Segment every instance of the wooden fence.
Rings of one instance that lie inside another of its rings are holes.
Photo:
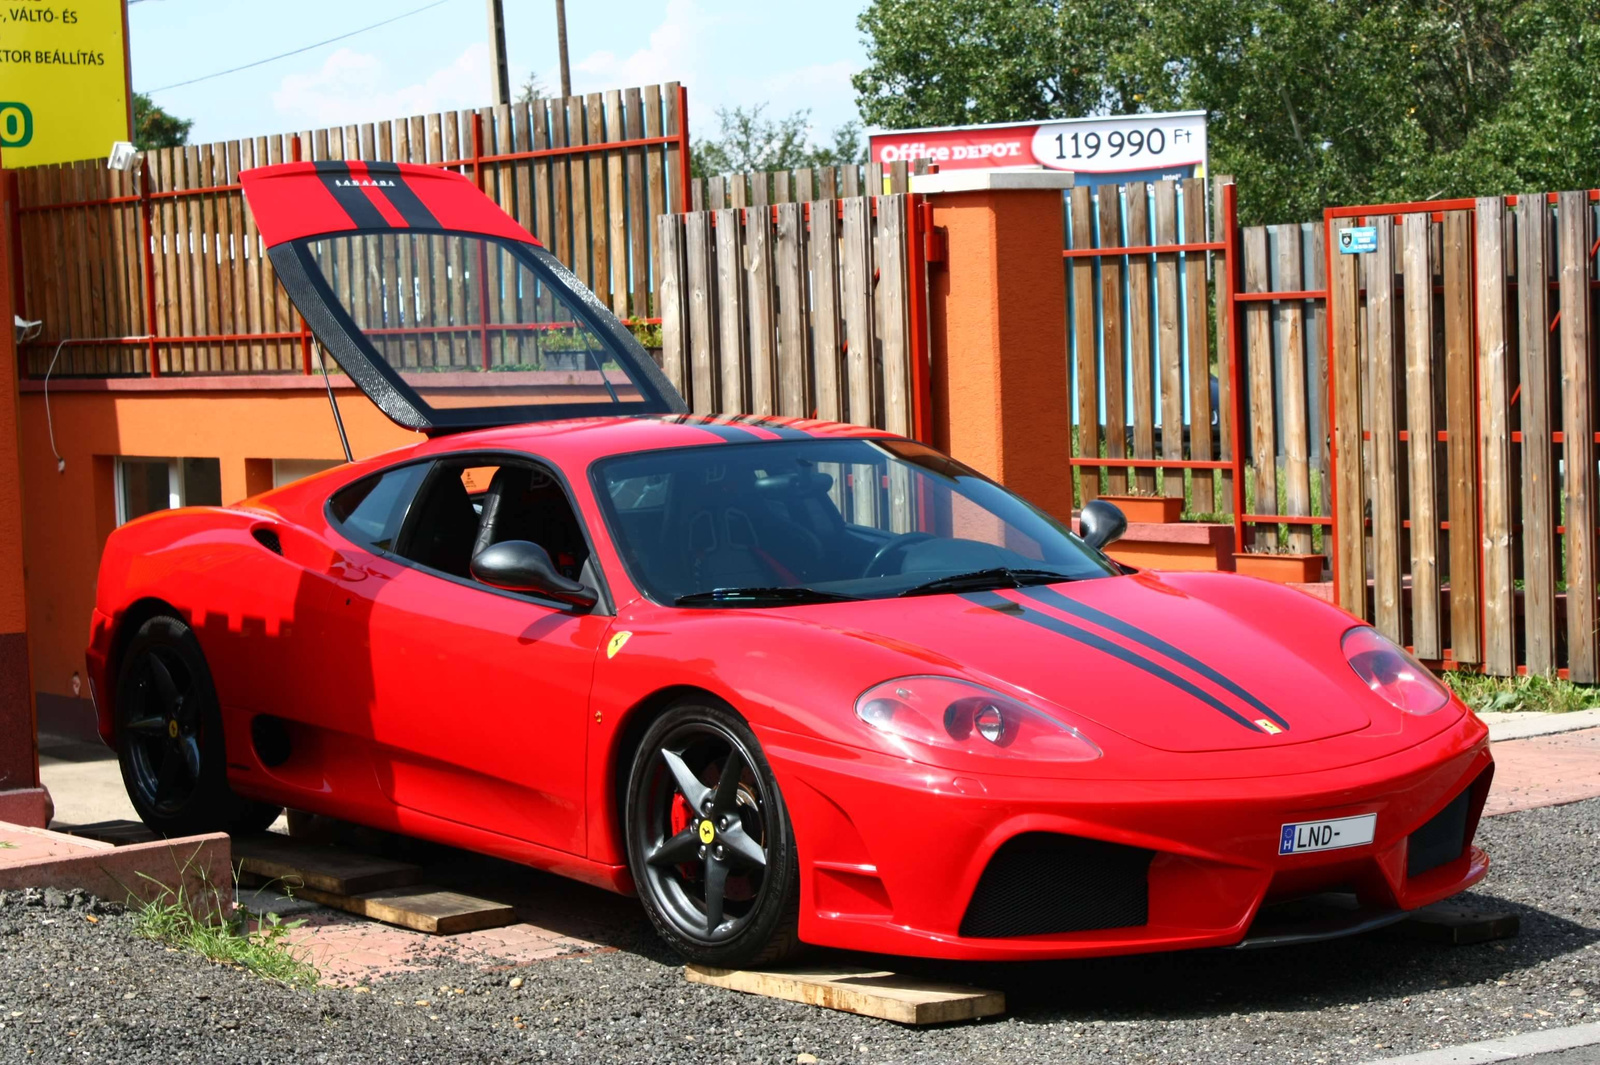
[[[913,435],[914,325],[921,315],[910,234],[914,218],[908,194],[801,202],[666,215],[657,220],[662,272],[663,361],[665,372],[696,412],[743,412],[849,421]]]
[[[692,179],[690,185],[692,209],[696,211],[771,205],[792,202],[807,202],[868,195],[909,193],[910,175],[928,171],[928,160],[918,160],[913,168],[903,161],[885,166],[879,163],[859,164],[725,175]]]
[[[357,159],[424,163],[464,172],[520,223],[532,231],[622,318],[655,319],[652,218],[686,203],[688,157],[683,91],[670,84],[195,146],[150,152],[140,173],[111,172],[99,161],[17,170],[18,314],[44,321],[43,333],[26,348],[25,372],[38,377],[55,361],[54,375],[103,375],[310,371],[310,345],[302,324],[281,292],[240,192],[238,173],[245,168],[298,159]]]
[[[1336,586],[1340,603],[1426,658],[1477,666],[1495,675],[1566,670],[1574,681],[1600,681],[1596,599],[1596,349],[1595,191],[1329,210],[1330,241],[1353,224],[1376,227],[1376,252],[1332,256],[1331,325],[1338,537]]]

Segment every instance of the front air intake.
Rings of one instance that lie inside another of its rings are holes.
[[[1467,845],[1466,830],[1472,788],[1469,786],[1430,820],[1410,835],[1407,850],[1407,877],[1414,877],[1446,864],[1460,857]]]
[[[1048,832],[1030,832],[1011,838],[995,852],[978,883],[959,929],[964,937],[995,938],[1075,932],[1146,925],[1148,918],[1148,872],[1154,851]]]

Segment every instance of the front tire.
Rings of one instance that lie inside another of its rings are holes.
[[[644,907],[663,940],[695,963],[732,968],[777,962],[798,949],[798,859],[792,827],[773,773],[753,733],[737,713],[706,698],[690,698],[672,705],[646,732],[635,755],[626,796],[626,834],[630,867]]]
[[[169,837],[219,831],[239,833],[262,831],[276,819],[281,808],[240,799],[228,788],[220,707],[199,641],[187,624],[171,615],[157,615],[142,623],[123,654],[117,687],[116,736],[119,761],[127,793],[140,818],[152,830]]]

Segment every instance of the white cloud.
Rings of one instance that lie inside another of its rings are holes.
[[[572,65],[575,73],[574,92],[582,92],[677,81],[689,84],[701,80],[709,54],[709,46],[719,27],[729,21],[725,16],[715,16],[703,11],[694,0],[669,0],[662,23],[652,31],[645,46],[622,58],[608,50],[595,50]]]
[[[490,64],[488,43],[477,41],[447,65],[410,84],[394,86],[395,79],[377,56],[342,47],[327,57],[319,70],[287,75],[272,96],[273,108],[294,128],[346,125],[479,106],[490,98]]]

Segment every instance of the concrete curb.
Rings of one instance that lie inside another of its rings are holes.
[[[1485,1065],[1600,1044],[1600,1022],[1576,1026],[1529,1032],[1513,1036],[1390,1058],[1374,1059],[1363,1065],[1479,1065]]]
[[[0,889],[38,888],[81,889],[110,902],[148,902],[180,894],[196,916],[228,915],[234,896],[230,838],[222,832],[118,847],[36,828],[0,822],[0,832],[8,842],[8,848],[0,851]]]
[[[1495,712],[1478,714],[1479,718],[1489,726],[1491,743],[1555,734],[1600,726],[1600,707],[1567,713],[1529,712]]]

